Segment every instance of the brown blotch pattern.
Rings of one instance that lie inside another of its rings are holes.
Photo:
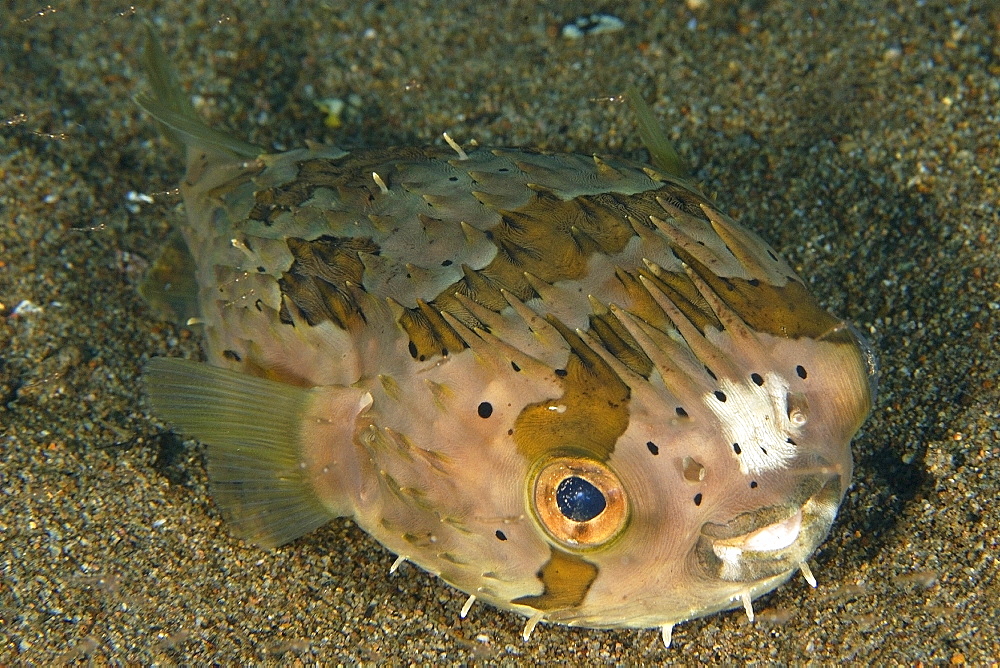
[[[830,340],[837,337],[835,332],[842,330],[842,322],[826,311],[799,281],[790,277],[786,285],[776,286],[766,282],[729,277],[720,277],[682,249],[675,246],[674,251],[717,295],[720,299],[753,329],[784,338],[798,338],[805,337]],[[853,342],[848,332],[842,342]]]
[[[445,311],[472,328],[483,326],[455,297],[458,293],[497,313],[508,307],[502,289],[525,302],[539,296],[531,282],[555,283],[585,279],[589,258],[596,253],[612,255],[622,252],[638,231],[657,235],[649,216],[663,217],[665,205],[706,222],[710,202],[683,184],[667,182],[655,189],[632,194],[608,192],[565,199],[539,185],[525,205],[513,210],[495,208],[501,222],[484,232],[497,249],[496,257],[479,270],[462,264],[462,277],[442,290],[435,298],[404,308],[398,322],[410,339],[409,349],[416,360],[427,360],[463,349],[466,345],[442,315]],[[364,285],[364,266],[357,254],[379,252],[377,241],[324,236],[313,240],[287,239],[295,263],[280,278],[280,288],[310,325],[329,320],[344,328],[365,318],[353,296]],[[720,278],[683,248],[670,243],[672,251],[753,329],[785,337],[836,338],[841,323],[822,308],[794,278],[780,287],[758,279]],[[375,166],[432,159],[433,150],[416,148],[371,152],[338,160],[316,159],[300,162],[297,176],[285,184],[257,191],[249,218],[270,225],[279,213],[303,206],[320,187],[342,193],[365,193],[372,202],[379,193],[370,175]],[[681,271],[654,271],[646,267],[618,270],[618,278],[630,297],[629,310],[664,332],[674,328],[669,317],[648,293],[640,278],[660,290],[699,331],[724,327],[690,275]],[[603,309],[590,315],[590,332],[629,369],[646,378],[654,365],[615,316]],[[735,257],[745,254],[736,239],[723,235]],[[294,322],[284,303],[279,315],[284,323]]]
[[[584,454],[600,461],[607,461],[614,449],[617,440],[628,427],[630,389],[610,366],[576,334],[551,315],[548,320],[571,346],[571,353],[565,369],[566,374],[560,377],[564,390],[562,397],[544,401],[524,407],[515,424],[514,437],[518,449],[528,461],[535,461],[541,456],[557,452]]]
[[[254,195],[255,203],[248,215],[249,219],[261,222],[266,226],[273,225],[278,215],[302,206],[312,198],[317,189],[325,188],[338,192],[346,190],[357,192],[369,191],[371,200],[378,189],[370,176],[374,165],[384,164],[387,159],[425,158],[426,151],[419,148],[389,149],[367,151],[360,154],[351,154],[340,160],[318,158],[297,163],[298,172],[296,176],[285,183],[257,191]]]
[[[499,251],[488,265],[478,271],[463,265],[463,277],[443,290],[429,305],[435,310],[449,312],[470,326],[480,326],[456,298],[455,294],[465,295],[484,306],[498,312],[508,305],[499,290],[505,289],[519,299],[528,300],[538,296],[524,274],[529,274],[546,283],[584,278],[588,259],[594,253],[620,253],[634,233],[622,215],[598,201],[604,196],[583,196],[566,201],[542,190],[524,207],[515,211],[501,211],[501,223],[486,233]],[[410,311],[400,321],[417,347],[418,359],[427,359],[445,349],[455,349],[447,345],[445,333],[426,317],[419,317],[419,307]],[[445,323],[446,331],[456,336]]]
[[[282,292],[296,307],[308,324],[313,325],[329,320],[346,329],[364,322],[364,316],[354,296],[354,291],[361,289],[364,269],[359,253],[378,253],[378,245],[371,239],[323,236],[310,241],[292,237],[287,238],[286,242],[294,260],[288,271],[284,272],[279,280],[279,286]]]
[[[544,586],[542,594],[519,597],[513,600],[512,603],[531,607],[541,611],[550,611],[578,607],[582,602],[599,572],[598,567],[579,556],[569,554],[552,548],[551,556],[538,575]]]
[[[608,312],[599,314],[593,313],[589,318],[590,332],[598,338],[606,349],[638,375],[648,378],[653,371],[654,365],[638,343],[617,318]]]

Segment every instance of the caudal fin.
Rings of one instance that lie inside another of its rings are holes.
[[[175,70],[170,63],[152,26],[145,23],[145,42],[142,59],[153,90],[153,95],[140,94],[135,97],[135,102],[164,126],[168,136],[185,147],[209,148],[240,157],[255,158],[264,153],[263,149],[210,128],[198,117],[187,95],[179,85]]]

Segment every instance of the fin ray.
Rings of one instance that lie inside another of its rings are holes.
[[[145,23],[145,44],[143,52],[143,61],[153,89],[153,96],[140,94],[135,97],[135,102],[164,126],[172,139],[186,146],[196,145],[208,147],[241,157],[256,158],[265,152],[260,148],[210,128],[197,115],[187,96],[179,85],[175,70],[170,63],[152,26]]]
[[[656,120],[651,108],[643,99],[633,84],[626,89],[625,96],[636,117],[637,128],[641,141],[649,152],[653,165],[670,175],[682,179],[686,177],[687,171],[683,161],[668,138],[664,130]]]
[[[171,233],[156,259],[147,272],[139,288],[140,293],[160,318],[182,325],[186,325],[199,315],[198,290],[195,262],[181,234],[175,231]]]
[[[302,460],[300,439],[302,418],[313,400],[309,390],[187,360],[172,358],[153,358],[147,363],[144,374],[149,396],[156,413],[173,427],[207,444],[208,470],[215,500],[232,524],[238,536],[266,547],[275,547],[288,542],[328,522],[336,515],[321,502],[314,492]]]

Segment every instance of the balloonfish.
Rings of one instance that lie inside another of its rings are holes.
[[[737,224],[683,177],[672,149],[641,100],[633,96],[652,166],[620,159],[513,148],[462,147],[445,134],[446,146],[346,152],[323,144],[273,154],[212,129],[200,121],[152,35],[145,51],[154,94],[136,99],[186,149],[184,243],[168,244],[174,291],[148,288],[202,328],[207,363],[155,357],[144,372],[154,413],[181,433],[204,442],[213,497],[238,536],[266,547],[283,545],[337,517],[348,517],[392,552],[469,595],[463,617],[475,599],[523,615],[525,640],[539,622],[599,628],[659,628],[667,645],[675,623],[742,605],[753,618],[752,601],[800,571],[815,585],[807,561],[830,529],[853,472],[850,443],[871,409],[875,393],[873,353],[855,329],[823,309],[786,262],[758,236]]]

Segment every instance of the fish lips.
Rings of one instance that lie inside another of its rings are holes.
[[[788,574],[808,559],[828,534],[836,515],[843,489],[841,475],[811,475],[802,480],[789,503],[765,507],[738,515],[727,524],[709,523],[703,525],[695,550],[700,566],[705,574],[725,581],[752,583]]]

